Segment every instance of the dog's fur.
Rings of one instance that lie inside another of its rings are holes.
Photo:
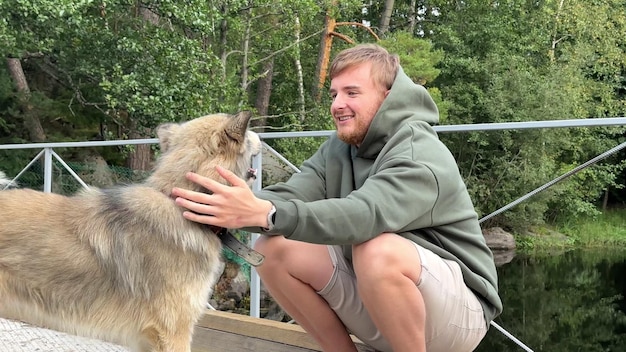
[[[157,130],[162,153],[151,176],[144,183],[107,189],[90,189],[70,197],[24,189],[0,191],[0,316],[16,319],[59,330],[127,345],[135,351],[189,351],[194,325],[206,307],[208,299],[219,276],[221,243],[219,239],[208,227],[183,219],[182,210],[170,196],[171,188],[178,187],[200,191],[200,187],[186,180],[185,173],[190,170],[224,182],[215,171],[215,166],[220,165],[243,177],[248,175],[252,156],[259,153],[261,148],[259,137],[246,129],[251,115],[244,111],[235,116],[220,114],[201,117],[182,124],[165,124]]]

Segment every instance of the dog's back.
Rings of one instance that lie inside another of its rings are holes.
[[[2,315],[26,320],[32,323],[74,333],[127,344],[136,344],[131,335],[140,335],[144,329],[166,325],[169,319],[174,326],[179,319],[189,321],[206,303],[211,287],[218,275],[220,244],[218,239],[196,225],[184,220],[170,199],[150,188],[133,186],[107,191],[93,190],[71,198],[27,190],[7,190],[0,198],[0,208],[5,209],[0,214],[0,266],[8,270],[0,270],[0,294],[3,303],[0,309]]]
[[[134,185],[103,190],[91,189],[70,197],[27,190],[10,190],[0,192],[0,263],[0,315],[78,334],[126,344],[138,351],[189,351],[193,326],[206,305],[213,286],[219,275],[221,243],[213,233],[201,225],[185,220],[169,195],[170,188],[185,186],[184,175],[188,169],[211,174],[216,163],[223,164],[243,177],[247,171],[244,161],[260,151],[258,137],[245,133],[248,115],[240,128],[241,138],[229,141],[230,145],[215,141],[232,123],[220,114],[191,121],[186,124],[168,126],[172,131],[159,133],[163,154],[153,175],[142,185]],[[199,147],[192,143],[204,143],[202,138],[189,139],[198,133],[205,133],[205,146]],[[189,165],[185,168],[178,162],[163,162],[169,160],[186,160]],[[198,148],[204,148],[205,155]]]

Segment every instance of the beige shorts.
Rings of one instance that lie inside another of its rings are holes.
[[[464,284],[460,267],[456,262],[443,259],[429,250],[414,244],[422,264],[422,273],[418,285],[425,303],[426,310],[426,345],[429,352],[442,352],[471,351],[476,347],[487,332],[487,326],[484,318],[482,306],[472,291]],[[318,293],[328,302],[350,332],[367,344],[379,351],[392,352],[389,344],[375,326],[358,295],[354,271],[343,255],[340,246],[327,246],[334,265],[334,272],[328,284]]]

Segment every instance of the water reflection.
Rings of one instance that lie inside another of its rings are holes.
[[[500,291],[505,306],[503,314],[495,321],[535,351],[565,352],[580,351],[590,352],[597,351],[626,351],[626,258],[626,249],[577,250],[559,253],[524,255],[517,254],[510,262],[498,267],[500,278]],[[486,352],[503,351],[525,351],[492,327],[476,351]]]

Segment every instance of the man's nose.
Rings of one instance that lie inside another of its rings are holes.
[[[346,104],[345,105],[345,100],[342,94],[337,94],[334,98],[331,105],[331,109],[334,110],[345,108]]]

